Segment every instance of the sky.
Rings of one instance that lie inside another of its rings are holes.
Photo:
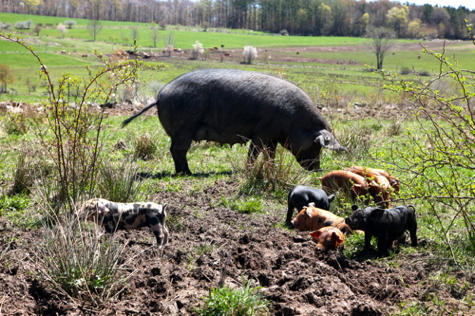
[[[445,6],[450,6],[456,8],[457,8],[461,5],[471,10],[475,10],[475,0],[406,0],[401,0],[397,1],[393,1],[395,2],[399,2],[403,4],[407,2],[409,3],[413,3],[419,5],[430,4],[433,6],[437,5],[442,7]]]

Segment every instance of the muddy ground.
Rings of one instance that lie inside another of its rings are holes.
[[[244,214],[219,206],[220,198],[235,195],[238,185],[231,182],[217,181],[213,186],[205,188],[200,192],[160,192],[151,198],[155,201],[167,202],[174,223],[171,227],[170,243],[161,251],[154,245],[154,236],[147,230],[118,232],[120,242],[127,244],[128,257],[136,257],[123,268],[121,275],[126,276],[133,272],[124,290],[110,301],[94,304],[88,299],[72,299],[55,290],[43,280],[38,280],[34,273],[35,261],[32,250],[42,235],[42,230],[20,230],[0,216],[0,249],[8,252],[8,258],[17,258],[0,267],[0,315],[192,315],[212,288],[218,285],[226,265],[225,285],[233,287],[241,285],[243,277],[262,287],[261,291],[269,302],[270,315],[386,315],[398,312],[399,302],[414,301],[427,305],[430,311],[439,311],[432,301],[434,294],[448,303],[444,306],[451,312],[459,303],[459,293],[433,282],[428,277],[441,268],[428,262],[434,257],[423,248],[429,242],[420,236],[418,249],[410,255],[375,260],[376,252],[362,252],[354,259],[348,259],[339,252],[324,254],[316,252],[307,232],[291,231],[275,226],[282,221],[285,206],[270,215]],[[463,305],[457,315],[469,315],[472,311]],[[208,250],[199,255],[199,248]],[[230,255],[229,265],[225,264]]]

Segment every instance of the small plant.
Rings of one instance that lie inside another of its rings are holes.
[[[29,199],[24,195],[14,195],[10,196],[4,195],[0,200],[0,216],[4,216],[6,212],[14,212],[23,210],[27,208],[29,204]]]
[[[133,154],[134,158],[138,158],[144,160],[148,160],[152,159],[157,151],[157,145],[152,139],[151,135],[148,133],[144,133],[134,139],[134,152]]]
[[[204,307],[197,310],[198,315],[214,316],[223,315],[256,315],[256,316],[269,314],[269,310],[267,306],[270,301],[265,300],[263,296],[259,291],[260,287],[251,288],[251,279],[246,284],[242,276],[243,285],[239,288],[235,289],[225,286],[221,288],[214,288],[209,297],[205,299]]]

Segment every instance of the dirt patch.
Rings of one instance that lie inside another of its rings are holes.
[[[226,271],[225,285],[233,287],[242,284],[242,276],[256,285],[260,285],[269,305],[272,315],[387,315],[396,311],[397,304],[402,301],[427,299],[428,295],[435,294],[455,306],[457,299],[442,287],[434,287],[425,279],[433,272],[428,264],[428,256],[417,251],[413,255],[392,259],[368,260],[374,257],[375,253],[363,253],[354,261],[337,252],[326,254],[317,253],[306,232],[289,231],[275,226],[283,218],[279,212],[267,215],[240,214],[232,210],[219,206],[219,199],[235,194],[236,186],[233,182],[216,182],[215,186],[200,192],[165,192],[155,195],[151,200],[166,201],[170,206],[170,214],[180,222],[171,233],[170,243],[161,251],[154,245],[154,237],[148,230],[118,232],[120,240],[137,256],[128,264],[134,273],[127,283],[127,287],[112,300],[96,305],[87,300],[73,300],[55,291],[37,276],[30,273],[28,265],[23,266],[13,261],[0,267],[0,311],[6,315],[99,314],[103,315],[124,314],[153,315],[192,315],[212,288],[218,285],[226,259],[231,256]],[[38,241],[41,231],[37,230],[30,231],[18,230],[3,219],[0,223],[0,249],[8,249],[10,254],[22,254],[22,262],[28,262],[30,245]],[[201,253],[196,250],[206,245],[208,250]],[[21,243],[7,241],[20,239]]]

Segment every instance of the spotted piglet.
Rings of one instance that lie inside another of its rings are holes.
[[[104,199],[96,198],[84,203],[77,215],[83,220],[88,220],[100,225],[105,229],[107,233],[112,233],[118,230],[127,230],[136,229],[148,226],[154,234],[156,238],[158,246],[165,246],[168,242],[168,231],[166,227],[165,222],[167,216],[166,209],[166,204],[161,205],[151,202],[123,203],[116,203]]]

